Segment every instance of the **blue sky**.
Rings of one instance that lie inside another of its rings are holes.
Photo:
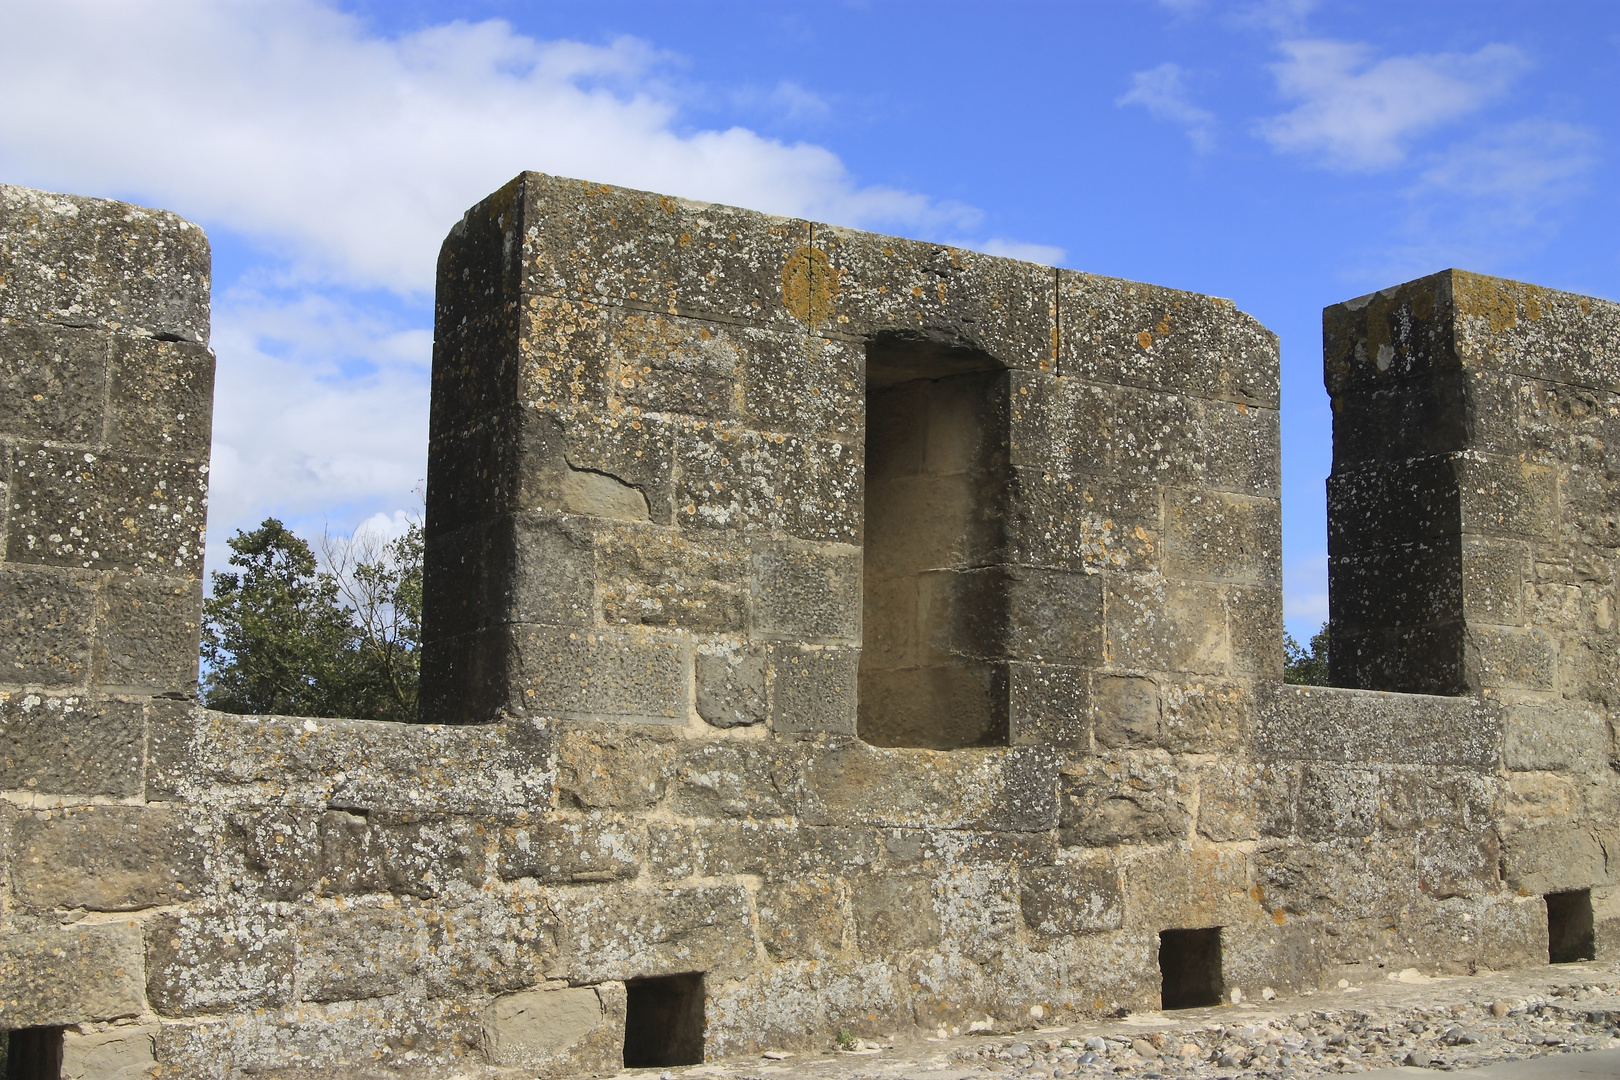
[[[1620,300],[1620,109],[1620,4],[1610,2],[1131,0],[1090,3],[673,3],[185,2],[0,0],[0,180],[169,207],[205,225],[215,245],[215,348],[220,355],[209,559],[218,568],[225,536],[274,512],[308,533],[394,525],[416,507],[424,468],[433,257],[459,213],[524,167],[802,215],[1230,297],[1282,336],[1286,608],[1291,631],[1306,637],[1326,615],[1323,481],[1330,464],[1329,414],[1319,372],[1322,306],[1452,265]]]

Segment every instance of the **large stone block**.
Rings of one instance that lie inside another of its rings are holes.
[[[859,541],[862,489],[858,447],[843,442],[760,432],[731,426],[694,423],[682,431],[674,453],[678,471],[674,492],[677,521],[698,528],[782,533],[805,540],[852,544]]]
[[[0,433],[25,439],[94,444],[103,441],[108,360],[108,334],[85,328],[0,320]]]
[[[159,1028],[149,1025],[120,1025],[109,1029],[87,1033],[64,1033],[61,1075],[63,1080],[149,1080],[157,1071],[154,1037]]]
[[[1520,830],[1503,838],[1501,866],[1508,886],[1526,894],[1542,894],[1609,884],[1609,874],[1603,846],[1590,828],[1572,823]]]
[[[1493,770],[1499,760],[1503,726],[1502,714],[1493,704],[1475,699],[1429,697],[1334,688],[1281,686],[1259,706],[1253,753],[1262,760],[1310,760],[1352,763],[1443,765]]]
[[[111,358],[105,443],[118,452],[205,462],[209,459],[215,367],[215,356],[206,346],[192,342],[155,340],[114,335],[111,339]]]
[[[639,829],[613,826],[601,822],[563,819],[514,823],[503,829],[500,844],[499,874],[503,879],[531,878],[543,884],[608,882],[635,877],[639,873],[644,857],[645,840]]]
[[[859,650],[826,646],[805,648],[783,643],[770,647],[769,662],[772,690],[770,724],[773,731],[781,733],[802,733],[819,732],[852,735],[855,731]]]
[[[512,627],[504,638],[515,662],[508,693],[513,706],[537,713],[580,719],[617,719],[648,723],[684,724],[689,710],[691,669],[690,644],[678,637],[638,630],[607,632],[525,625]]]
[[[638,625],[680,628],[700,633],[740,634],[746,631],[749,618],[748,553],[739,541],[726,533],[620,524],[599,529],[594,572],[602,622],[610,626]],[[566,568],[530,566],[517,569],[510,584],[511,601],[501,606],[509,609],[525,606],[521,594],[533,591],[543,595],[552,587],[547,580]]]
[[[606,891],[580,896],[563,912],[561,951],[553,963],[553,975],[577,984],[702,970],[718,981],[741,976],[752,964],[754,937],[748,893],[741,885],[707,885],[667,889]]]
[[[492,1063],[505,1066],[549,1064],[586,1039],[607,1021],[603,1001],[596,987],[550,989],[503,995],[490,1003],[483,1015],[483,1026],[489,1058]]]
[[[1248,497],[1217,491],[1172,489],[1165,491],[1164,570],[1166,576],[1248,584],[1275,584],[1281,580],[1281,540],[1280,507],[1276,500]]]
[[[145,932],[146,995],[155,1011],[169,1017],[213,1014],[237,1010],[273,1008],[291,1001],[294,995],[295,939],[293,922],[275,903],[227,908],[195,908],[161,916],[147,925]]]
[[[140,795],[145,747],[145,719],[140,704],[80,695],[63,696],[24,692],[0,692],[0,790],[25,791],[56,795],[95,795],[126,799]]]
[[[857,550],[840,545],[819,546],[765,542],[755,545],[752,555],[753,587],[753,628],[756,635],[767,639],[858,644],[861,636],[861,560]]]
[[[158,338],[207,343],[209,329],[210,248],[201,228],[173,214],[114,201],[59,194],[6,185],[0,189],[0,317],[120,330]]]
[[[40,568],[0,566],[0,671],[8,683],[52,687],[83,685],[88,679],[91,667],[91,628],[95,613],[99,575],[77,568]]]
[[[1058,273],[1060,363],[1064,376],[1237,401],[1276,408],[1279,398],[1277,337],[1227,300],[1061,269]]]
[[[0,936],[0,1002],[8,1026],[15,1028],[105,1021],[142,1014],[145,1010],[141,932],[133,922],[78,924]]]
[[[15,562],[184,577],[201,577],[203,528],[206,520],[207,466],[189,462],[163,461],[39,445],[23,445],[12,451],[6,558]]]
[[[1059,936],[1119,929],[1123,925],[1124,905],[1119,870],[1111,861],[1059,863],[1035,869],[1025,874],[1020,890],[1020,905],[1025,924],[1034,933],[1044,936]]]
[[[93,681],[111,693],[165,692],[194,695],[198,677],[198,651],[202,610],[202,584],[197,578],[168,577],[115,573],[109,576],[101,588],[101,605],[93,647]]]
[[[13,830],[10,859],[12,892],[17,901],[34,909],[86,909],[96,911],[127,911],[183,902],[203,894],[208,884],[201,847],[182,813],[167,809],[113,805],[97,805],[20,816]]]
[[[1168,759],[1120,754],[1064,766],[1060,782],[1058,826],[1062,843],[1069,846],[1108,847],[1124,844],[1154,844],[1187,839],[1193,799],[1192,783]]]
[[[420,978],[423,959],[428,951],[429,912],[416,905],[394,901],[376,901],[331,907],[323,906],[301,913],[293,928],[296,952],[294,981],[298,1000],[310,1002],[339,1002],[398,995],[407,980]]]

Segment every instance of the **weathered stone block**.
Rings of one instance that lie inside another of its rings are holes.
[[[795,782],[794,754],[772,744],[730,741],[687,744],[678,762],[670,803],[672,810],[685,817],[713,819],[728,818],[775,818],[790,814],[782,790]]]
[[[0,317],[122,330],[157,337],[207,343],[209,327],[210,249],[203,230],[173,214],[114,201],[59,194],[8,185],[0,186],[0,276],[7,284],[0,296]]]
[[[14,562],[200,578],[207,489],[206,465],[103,454],[39,445],[26,445],[13,450],[6,558]]]
[[[108,700],[82,695],[62,696],[21,692],[0,692],[0,790],[23,791],[64,795],[98,795],[124,799],[140,795],[142,765],[145,753],[145,721],[140,704]]]
[[[344,1002],[398,994],[407,980],[420,977],[423,958],[428,951],[428,913],[417,905],[384,901],[329,907],[323,906],[302,912],[292,928],[296,946],[295,983],[297,1000],[311,1002]]]
[[[696,528],[785,533],[798,539],[851,544],[859,541],[862,489],[857,447],[841,442],[790,435],[764,433],[723,425],[693,424],[681,432],[675,451],[678,473],[674,494],[677,522]]]
[[[1159,545],[1162,522],[1159,489],[1085,474],[1063,474],[1020,468],[1012,470],[1009,516],[1009,559],[1019,564],[1078,570],[1112,568],[1124,571],[1156,570],[1160,564]]]
[[[1297,799],[1297,825],[1300,836],[1307,841],[1324,841],[1338,837],[1371,839],[1377,829],[1380,791],[1380,775],[1373,770],[1307,763],[1301,771]]]
[[[715,727],[727,728],[757,724],[768,719],[769,665],[764,650],[731,646],[698,646],[694,654],[695,704],[700,717]]]
[[[1502,867],[1507,885],[1525,894],[1541,894],[1608,884],[1609,876],[1603,847],[1590,828],[1571,823],[1520,830],[1504,836],[1502,846]]]
[[[147,999],[159,1015],[174,1017],[276,1007],[294,999],[295,938],[291,922],[275,903],[234,908],[192,909],[162,916],[147,924],[145,958]]]
[[[1139,677],[1098,675],[1094,687],[1094,709],[1093,732],[1098,747],[1108,749],[1146,749],[1161,745],[1163,734],[1158,687],[1153,680]]]
[[[681,628],[696,632],[740,634],[748,627],[748,552],[728,534],[645,526],[620,525],[602,529],[597,539],[595,575],[602,621],[611,626],[638,625]],[[555,576],[558,567],[524,567],[514,582]]]
[[[93,682],[111,692],[165,692],[194,695],[198,677],[198,654],[202,609],[202,584],[197,578],[163,577],[117,573],[110,575],[101,587],[101,606],[93,647]]]
[[[149,1025],[121,1025],[106,1030],[88,1033],[64,1033],[61,1080],[149,1080],[157,1071],[154,1037],[159,1028]]]
[[[893,956],[935,946],[941,939],[938,890],[933,879],[924,875],[889,874],[861,878],[851,884],[851,908],[855,925],[857,947],[867,956]]]
[[[1195,582],[1168,582],[1156,576],[1104,573],[1104,591],[1106,646],[1108,660],[1123,667],[1172,672],[1225,673],[1230,663],[1225,586]]]
[[[1252,889],[1250,858],[1245,852],[1204,848],[1190,851],[1173,849],[1145,852],[1123,864],[1125,919],[1129,925],[1153,928],[1196,928],[1252,922],[1265,914]]]
[[[113,335],[111,341],[110,379],[105,441],[114,451],[158,457],[207,462],[209,457],[215,366],[214,354],[205,345],[184,341],[154,340]]]
[[[861,634],[861,560],[857,550],[840,545],[824,547],[766,541],[755,546],[752,556],[753,584],[753,628],[756,634],[767,639],[784,639],[805,642],[859,642]]]
[[[1248,584],[1273,584],[1281,580],[1281,542],[1280,505],[1276,500],[1247,497],[1219,491],[1170,489],[1165,490],[1164,551],[1164,572],[1166,576]]]
[[[488,1056],[492,1063],[505,1066],[546,1064],[585,1039],[605,1022],[603,1003],[595,987],[553,989],[504,995],[497,998],[485,1009],[482,1020]]]
[[[1519,771],[1562,771],[1586,775],[1598,775],[1608,763],[1610,737],[1608,717],[1596,708],[1560,699],[1546,701],[1528,700],[1505,707],[1505,741],[1502,762],[1507,769]]]
[[[1123,925],[1124,905],[1119,870],[1111,861],[1067,863],[1033,869],[1024,875],[1019,896],[1024,922],[1031,931],[1043,937],[1097,932],[1118,929]]]
[[[667,740],[649,738],[643,733],[621,733],[598,730],[561,733],[556,750],[556,800],[559,807],[592,810],[643,811],[661,802],[675,768],[675,747]]]
[[[0,432],[24,439],[96,444],[103,440],[105,391],[108,365],[108,335],[94,330],[49,324],[0,320],[0,421]]]
[[[479,883],[485,876],[486,829],[463,819],[389,811],[361,811],[331,810],[321,815],[316,829],[319,845],[317,891],[324,896],[384,892],[399,896],[430,897],[442,894],[458,883]]]
[[[1281,686],[1258,708],[1254,754],[1264,760],[1315,760],[1335,762],[1441,765],[1493,770],[1499,758],[1503,726],[1502,714],[1494,705],[1474,699],[1440,698],[1319,687]]]
[[[742,886],[725,885],[634,891],[624,890],[602,891],[580,896],[564,911],[560,953],[553,963],[552,977],[564,977],[577,984],[702,970],[718,981],[741,976],[751,965],[754,942],[748,893]]]
[[[826,260],[806,259],[828,274],[828,311],[834,331],[865,338],[886,332],[982,351],[1008,367],[1051,369],[1054,357],[1055,269],[939,245],[817,225],[814,242],[826,250]]]
[[[1293,834],[1297,776],[1292,768],[1274,765],[1259,765],[1221,760],[1201,772],[1197,828],[1200,835],[1214,842],[1240,841],[1284,837]]]
[[[1475,686],[1547,691],[1555,688],[1557,648],[1551,634],[1535,629],[1475,625],[1468,627],[1465,637],[1465,661]]]
[[[1162,745],[1173,753],[1210,753],[1237,756],[1241,748],[1249,742],[1252,730],[1251,694],[1246,684],[1217,679],[1165,682],[1160,687]]]
[[[10,860],[13,896],[33,909],[87,909],[97,911],[126,911],[185,901],[201,894],[208,887],[200,848],[181,814],[167,809],[108,805],[29,814],[18,819],[13,831]]]
[[[760,938],[770,956],[777,961],[830,958],[841,952],[846,925],[837,884],[832,880],[817,877],[763,885],[756,899],[760,923]]]
[[[1106,847],[1122,844],[1145,844],[1187,839],[1193,786],[1169,760],[1122,755],[1065,765],[1060,781],[1058,826],[1062,843],[1068,846]]]
[[[782,733],[819,732],[853,734],[855,729],[859,650],[833,647],[805,648],[784,644],[770,648],[770,676],[772,683],[771,730]]]
[[[1023,660],[1046,660],[1094,667],[1103,661],[1103,575],[1017,566],[1008,568],[1005,577],[1006,602],[1005,642],[995,653]]]
[[[265,808],[250,806],[229,815],[227,820],[228,844],[239,853],[246,879],[239,883],[244,891],[257,892],[267,899],[284,901],[297,899],[310,890],[321,873],[322,859],[321,815],[312,809]]]
[[[1043,663],[1010,662],[1007,666],[1008,690],[1008,743],[1014,746],[1044,746],[1080,750],[1089,748],[1093,721],[1092,695],[1088,670],[1077,666]]]
[[[1061,369],[1066,376],[1252,403],[1276,408],[1279,398],[1277,337],[1227,300],[1061,269],[1058,275]]]
[[[133,922],[121,923],[76,924],[31,932],[10,932],[0,937],[0,1000],[8,1026],[21,1027],[104,1021],[138,1015],[145,1011],[141,932]]]
[[[53,687],[83,684],[89,676],[91,658],[90,631],[96,607],[96,591],[99,576],[80,569],[53,569],[0,566],[0,669],[8,682]]]
[[[878,748],[852,741],[829,739],[806,746],[799,782],[792,789],[804,824],[909,828],[975,829],[1017,833],[1040,832],[1053,828],[1057,819],[1056,793],[1058,756],[1045,747],[1027,747],[946,754],[924,750]]]
[[[645,841],[639,830],[595,821],[545,820],[508,825],[501,833],[499,871],[503,879],[531,878],[542,884],[609,882],[636,877],[645,856]]]
[[[509,692],[513,703],[543,713],[582,719],[617,719],[648,723],[684,723],[690,706],[690,646],[679,638],[641,631],[621,632],[577,631],[530,625],[513,627],[508,633],[516,667]]]
[[[742,416],[754,430],[792,432],[809,436],[855,439],[859,431],[865,385],[865,350],[857,344],[832,337],[768,335],[760,331],[746,331],[743,336],[747,350],[742,372]]]

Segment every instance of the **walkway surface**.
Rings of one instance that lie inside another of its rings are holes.
[[[1103,1080],[1161,1080],[1272,1077],[1290,1080],[1352,1072],[1367,1080],[1456,1072],[1469,1080],[1620,1080],[1620,965],[1587,963],[1466,976],[1426,977],[1413,970],[1369,976],[1363,985],[1311,992],[1293,998],[1164,1013],[1137,1014],[1113,1021],[942,1039],[845,1041],[845,1049],[836,1049],[837,1032],[828,1032],[828,1049],[820,1053],[776,1053],[663,1071],[662,1080],[983,1080],[990,1076],[1012,1080]]]

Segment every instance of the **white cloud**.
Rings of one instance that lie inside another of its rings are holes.
[[[832,150],[771,139],[744,128],[692,130],[680,121],[679,63],[645,43],[626,38],[605,46],[531,39],[499,21],[450,23],[389,39],[318,0],[0,0],[0,100],[0,173],[9,182],[128,198],[174,210],[272,253],[253,275],[216,295],[214,346],[219,355],[210,528],[213,567],[229,532],[275,512],[316,531],[415,504],[411,491],[424,475],[430,341],[425,304],[441,239],[465,209],[526,168],[851,225],[926,235],[972,233],[983,218],[973,207],[856,181]],[[808,117],[830,107],[808,88],[782,82],[767,102],[780,115]]]
[[[1403,161],[1410,138],[1472,112],[1506,90],[1529,63],[1521,52],[1512,46],[1491,43],[1473,53],[1416,54],[1372,62],[1370,51],[1365,45],[1329,40],[1300,40],[1281,43],[1286,60],[1272,66],[1282,95],[1301,102],[1294,110],[1261,122],[1259,132],[1279,150],[1316,156],[1326,166],[1355,170],[1380,169]]]
[[[1406,206],[1393,237],[1366,253],[1355,277],[1366,284],[1419,276],[1445,266],[1459,266],[1490,272],[1500,270],[1521,256],[1544,248],[1557,236],[1573,198],[1582,193],[1597,162],[1598,137],[1591,131],[1560,120],[1529,119],[1491,128],[1428,156],[1415,182],[1402,192]]]
[[[1257,0],[1240,6],[1233,12],[1232,21],[1241,26],[1251,27],[1279,35],[1290,35],[1302,32],[1307,16],[1318,6],[1317,0]]]
[[[836,155],[821,146],[772,140],[742,128],[677,133],[676,104],[658,93],[662,58],[645,44],[626,39],[607,47],[533,40],[501,22],[451,23],[390,40],[369,36],[362,21],[308,0],[261,2],[62,0],[4,5],[7,31],[0,46],[0,94],[30,106],[0,111],[0,157],[9,172],[75,188],[143,193],[190,216],[228,225],[279,246],[310,275],[400,290],[428,290],[438,243],[464,209],[526,167],[852,225],[973,228],[976,212],[912,193],[856,184]],[[782,94],[808,109],[811,95],[783,87]]]
[[[1132,88],[1117,99],[1116,105],[1143,105],[1154,118],[1174,123],[1182,127],[1197,150],[1206,152],[1212,144],[1215,115],[1193,103],[1183,82],[1183,70],[1176,63],[1164,63],[1154,68],[1132,74]]]
[[[1060,266],[1066,256],[1066,249],[1057,246],[996,238],[981,241],[965,241],[956,244],[985,254],[1021,260],[1049,266]]]
[[[237,528],[250,527],[273,511],[311,537],[330,521],[337,527],[357,516],[413,505],[411,492],[425,477],[430,331],[410,327],[383,307],[345,294],[318,296],[303,291],[288,298],[243,288],[219,297],[213,344],[220,357],[217,379],[210,498],[209,566],[223,566],[225,538]]]
[[[1288,563],[1284,569],[1284,621],[1310,626],[1309,633],[1314,633],[1317,626],[1326,621],[1329,613],[1327,553],[1322,552]]]

